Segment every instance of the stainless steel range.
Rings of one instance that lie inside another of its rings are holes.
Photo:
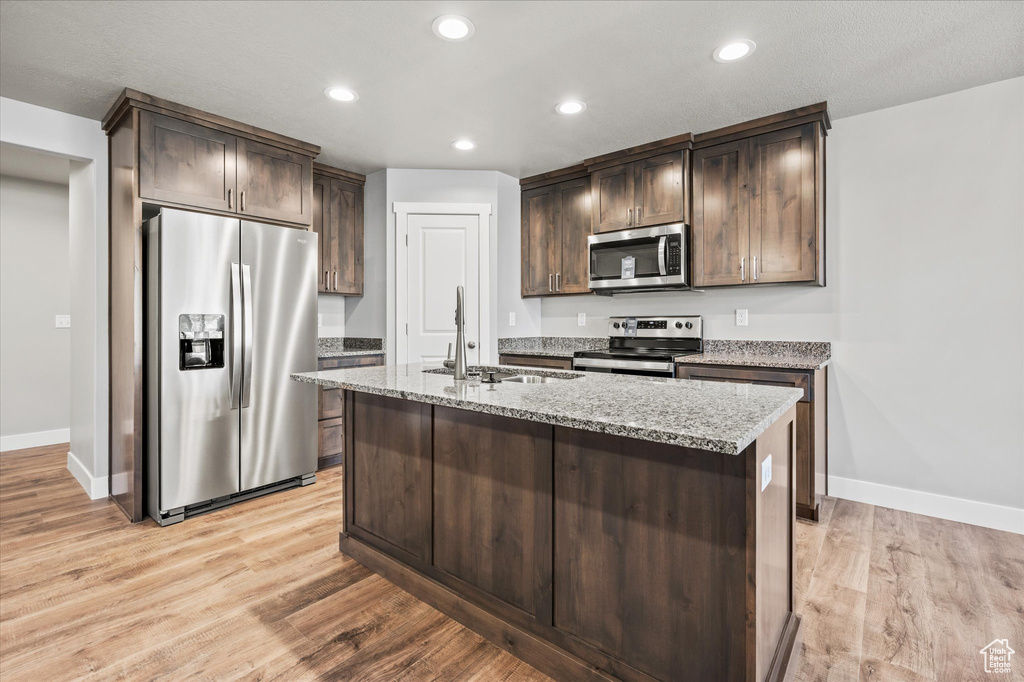
[[[573,370],[592,371],[622,374],[675,377],[675,362],[680,357],[702,352],[703,348],[702,316],[679,316],[675,317],[609,317],[609,349],[598,351],[577,351],[573,361]]]

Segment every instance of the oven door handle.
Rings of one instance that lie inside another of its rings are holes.
[[[666,258],[667,250],[667,236],[664,235],[659,238],[658,251],[658,259],[659,273],[662,277],[667,275],[667,262]]]
[[[671,373],[673,372],[673,364],[669,362],[662,362],[631,360],[620,360],[597,358],[575,358],[573,361],[573,369],[580,368],[585,369],[589,367],[596,368],[638,370],[657,371]]]

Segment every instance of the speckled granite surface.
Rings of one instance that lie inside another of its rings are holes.
[[[801,342],[704,339],[704,353],[682,357],[678,362],[688,364],[730,365],[792,369],[814,370],[824,368],[831,361],[831,344],[827,342]]]
[[[384,340],[380,338],[346,337],[323,337],[318,339],[318,358],[370,355],[379,355],[384,353]]]
[[[739,454],[804,395],[800,389],[593,373],[545,372],[509,367],[501,369],[515,373],[580,376],[560,382],[541,384],[482,384],[478,377],[456,382],[451,375],[423,371],[440,369],[437,364],[412,364],[332,370],[291,375],[294,380],[463,409],[729,454]]]
[[[508,354],[553,357],[572,358],[576,351],[587,350],[599,350],[608,348],[608,339],[604,337],[512,337],[498,339],[498,354]]]

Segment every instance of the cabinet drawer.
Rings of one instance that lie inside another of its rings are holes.
[[[568,358],[533,356],[499,355],[499,364],[503,365],[572,370],[572,360]]]
[[[337,388],[323,388],[321,387],[319,391],[319,408],[318,419],[321,420],[339,418],[343,416],[343,389]]]
[[[799,388],[805,392],[802,401],[808,402],[813,400],[813,391],[809,373],[794,371],[760,370],[741,368],[677,364],[677,378],[685,379],[778,386]]]
[[[318,369],[323,370],[352,367],[369,366],[375,366],[383,364],[383,355],[366,355],[364,356],[349,356],[320,358],[318,361]]]

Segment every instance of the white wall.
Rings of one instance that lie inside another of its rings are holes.
[[[108,177],[107,140],[99,122],[0,97],[0,142],[37,150],[72,160],[69,179],[69,274],[71,282],[70,311],[72,316],[70,378],[71,383],[69,468],[93,499],[106,496],[109,464],[108,435],[109,364],[108,359]]]
[[[498,172],[498,202],[501,209],[497,215],[497,237],[496,264],[492,265],[492,272],[496,278],[496,285],[491,287],[497,294],[497,338],[541,336],[541,298],[521,298],[521,209],[519,180]],[[514,327],[509,325],[509,313],[515,313],[516,323]]]
[[[707,337],[832,341],[834,362],[829,372],[829,493],[1024,532],[1024,404],[1024,77],[836,121],[827,139],[827,288],[712,289],[705,293],[643,294],[606,299],[592,296],[544,299],[541,324],[545,335],[603,335],[609,314],[704,314]],[[749,308],[749,327],[734,326],[734,309]],[[576,312],[587,312],[587,328],[576,328]]]
[[[55,329],[55,314],[70,314],[70,293],[68,269],[68,186],[0,175],[0,378],[0,451],[69,441],[70,426],[70,329]]]
[[[319,294],[317,298],[318,302],[318,337],[345,337],[346,321],[346,297],[338,295]]]
[[[387,362],[395,363],[395,215],[393,208],[394,202],[431,202],[486,203],[491,205],[490,231],[492,280],[503,265],[497,253],[504,246],[513,247],[518,255],[519,231],[519,200],[517,179],[495,171],[424,170],[416,169],[387,169],[368,176],[364,196],[365,281],[363,298],[350,298],[346,305],[346,333],[351,336],[383,336],[386,340]],[[539,308],[536,302],[508,301],[507,292],[499,293],[499,287],[492,287],[490,292],[492,354],[496,356],[500,317],[507,328],[509,310],[535,310],[533,318],[539,321]],[[518,264],[515,268],[515,291],[518,299]],[[504,293],[505,299],[501,312],[497,312]],[[519,318],[529,318],[530,314],[519,314]],[[540,332],[538,326],[532,332]]]
[[[362,297],[345,297],[345,333],[351,337],[383,338],[387,336],[386,316],[387,306],[387,209],[386,205],[387,171],[382,170],[367,176],[364,188],[364,292]]]

